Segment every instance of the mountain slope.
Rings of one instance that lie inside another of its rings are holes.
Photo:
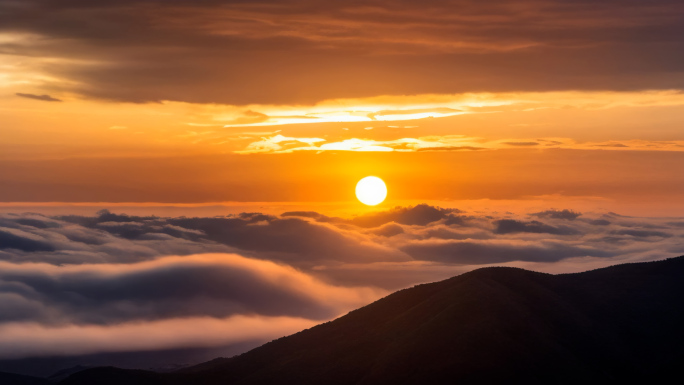
[[[475,384],[520,383],[549,384],[650,382],[655,379],[678,374],[684,360],[684,257],[664,261],[623,265],[577,274],[551,275],[510,268],[484,268],[443,281],[400,291],[336,320],[272,342],[236,357],[218,360],[172,374],[161,374],[105,368],[86,370],[64,380],[62,384],[185,384],[437,384],[452,383]]]
[[[0,384],[5,385],[49,385],[54,383],[46,379],[35,377],[17,374],[11,373],[0,372]]]

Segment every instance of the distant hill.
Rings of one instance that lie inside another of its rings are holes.
[[[54,383],[46,379],[35,377],[17,374],[11,373],[0,372],[0,384],[3,385],[53,385]]]
[[[158,372],[168,372],[199,363],[221,356],[232,356],[262,345],[266,341],[252,340],[218,347],[196,348],[165,349],[150,351],[137,351],[105,352],[85,355],[33,357],[14,359],[0,359],[0,372],[5,372],[45,378],[55,381],[68,376],[79,370],[95,367],[113,366],[131,369],[141,369]]]
[[[62,380],[68,377],[73,374],[91,368],[87,366],[78,365],[73,367],[62,369],[58,371],[47,377],[47,379],[53,382],[57,382]]]
[[[74,374],[60,383],[65,385],[96,384],[108,385],[255,384],[375,384],[614,384],[637,383],[645,384],[684,383],[684,256],[663,261],[622,265],[576,274],[553,275],[502,267],[480,269],[440,282],[421,285],[397,292],[338,319],[269,343],[233,358],[216,360],[176,372],[165,374],[109,368],[94,368]]]

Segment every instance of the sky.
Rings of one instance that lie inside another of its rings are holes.
[[[684,253],[684,2],[671,0],[384,1],[242,0],[0,0],[0,305],[4,310],[0,316],[0,359],[183,348],[211,348],[279,337],[336,317],[396,290],[491,265],[515,266],[551,273],[571,273],[619,263],[663,259]],[[387,182],[388,200],[375,207],[366,207],[354,198],[355,182],[371,174]]]

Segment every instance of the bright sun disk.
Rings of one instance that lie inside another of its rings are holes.
[[[374,206],[384,201],[387,195],[387,187],[383,180],[374,176],[368,176],[359,181],[356,186],[356,197],[363,203],[370,206]]]

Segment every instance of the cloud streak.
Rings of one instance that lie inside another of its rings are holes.
[[[25,98],[37,100],[41,101],[54,102],[61,102],[62,100],[52,97],[49,95],[38,95],[23,93],[16,93],[16,95]]]
[[[482,138],[454,135],[434,136],[414,138],[405,138],[390,140],[376,140],[352,138],[330,143],[326,139],[318,138],[307,138],[285,137],[281,135],[270,137],[265,137],[249,144],[243,149],[234,152],[240,154],[269,153],[277,154],[290,153],[301,151],[330,152],[341,151],[364,152],[411,152],[470,151],[491,150],[530,147],[549,149],[591,150],[634,151],[663,151],[684,152],[684,141],[679,140],[669,141],[637,140],[627,140],[607,145],[603,142],[578,142],[569,138],[539,138],[532,141],[511,141],[511,139],[486,140]]]
[[[210,318],[206,317],[170,319],[139,323],[125,323],[107,326],[99,325],[77,325],[47,326],[35,323],[9,323],[0,325],[0,359],[42,356],[63,356],[107,352],[156,350],[183,347],[218,347],[258,339],[273,339],[308,328],[315,325],[315,321],[300,318],[249,316],[238,315],[226,318]]]

